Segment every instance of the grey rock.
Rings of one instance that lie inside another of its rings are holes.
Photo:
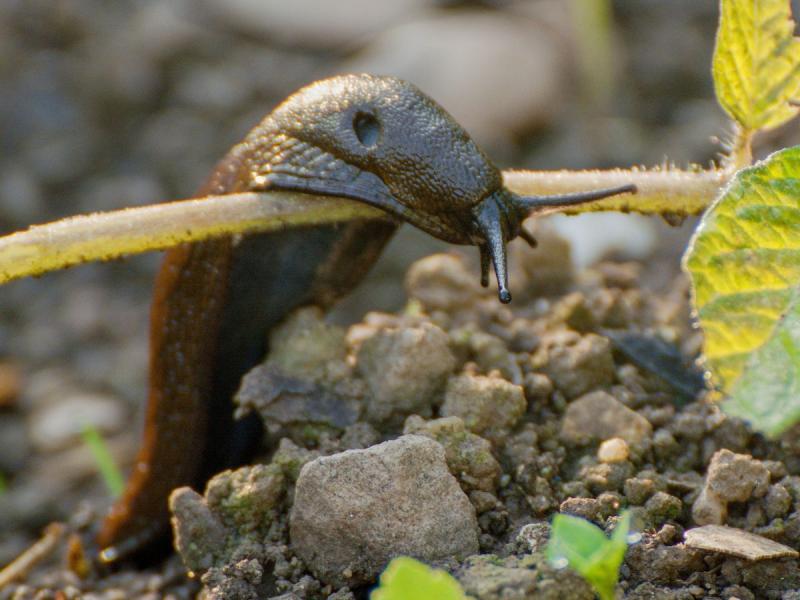
[[[290,518],[290,530],[293,549],[320,581],[338,586],[371,583],[393,556],[406,555],[429,561],[452,557],[463,557],[478,550],[478,528],[474,509],[447,468],[444,449],[437,443],[425,437],[409,435],[363,450],[352,450],[311,461],[303,467],[296,485],[295,499]]]
[[[712,525],[708,525],[687,530],[684,535],[687,546],[694,548],[716,552],[742,558],[753,561],[798,556],[798,552],[792,548],[755,534],[739,529],[724,526]]]

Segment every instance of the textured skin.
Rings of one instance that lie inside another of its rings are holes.
[[[297,92],[272,112],[219,163],[200,194],[270,189],[286,189],[349,197],[380,207],[395,217],[394,221],[359,221],[337,226],[324,226],[183,245],[167,252],[156,282],[151,319],[150,377],[144,439],[124,494],[106,518],[98,538],[104,561],[111,562],[133,554],[145,555],[166,531],[168,493],[182,484],[200,486],[214,472],[243,462],[259,428],[256,422],[233,423],[231,399],[242,375],[265,355],[267,332],[297,306],[312,304],[328,307],[357,284],[373,264],[400,221],[408,222],[442,239],[459,244],[487,244],[477,225],[481,205],[494,221],[502,220],[502,243],[517,234],[518,218],[506,205],[500,172],[446,112],[413,86],[398,79],[355,74],[317,82]]]
[[[314,83],[290,97],[247,136],[245,158],[255,188],[274,186],[344,196],[368,202],[441,239],[458,244],[474,244],[478,238],[474,228],[472,208],[489,195],[502,189],[501,173],[455,120],[437,104],[412,85],[399,79],[366,75],[352,75]],[[374,115],[381,130],[374,146],[365,147],[354,132],[353,123],[358,114]]]

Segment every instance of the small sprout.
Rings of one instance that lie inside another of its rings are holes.
[[[630,511],[622,514],[610,539],[606,537],[602,530],[587,520],[569,515],[559,514],[554,517],[551,536],[547,548],[547,558],[555,568],[570,567],[583,577],[594,589],[602,600],[613,600],[620,569],[629,543],[636,540],[629,538]]]
[[[410,557],[399,557],[392,560],[380,577],[379,586],[370,594],[370,600],[448,600],[466,600],[466,596],[457,581],[449,574],[442,570],[432,568]]]
[[[121,495],[125,484],[124,479],[113,458],[105,441],[102,436],[96,428],[88,424],[83,426],[82,435],[83,441],[88,447],[97,465],[99,471],[107,488],[115,499]]]

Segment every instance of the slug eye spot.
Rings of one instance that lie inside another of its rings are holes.
[[[367,147],[372,147],[376,145],[379,139],[381,132],[381,126],[377,118],[374,114],[363,112],[357,112],[353,119],[353,129],[360,143]]]

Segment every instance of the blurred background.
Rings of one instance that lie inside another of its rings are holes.
[[[544,169],[708,163],[717,157],[729,125],[714,99],[710,71],[718,4],[712,0],[450,0],[294,0],[287,2],[268,0],[0,0],[0,230],[8,232],[64,216],[191,196],[218,159],[285,96],[313,80],[339,73],[364,71],[410,79],[450,111],[501,167]],[[33,529],[75,507],[65,494],[78,480],[87,482],[74,501],[101,487],[77,431],[89,422],[106,435],[116,456],[128,458],[137,441],[137,421],[144,400],[147,320],[151,279],[160,257],[152,255],[105,265],[90,265],[2,287],[0,296],[0,490],[0,564],[28,543],[23,533],[4,535],[3,522],[19,521]],[[693,223],[673,231],[656,219],[602,214],[593,219],[565,218],[554,224],[573,241],[574,258],[583,265],[606,255],[665,261],[675,269]],[[403,306],[403,273],[411,261],[444,246],[405,227],[365,286],[339,311],[338,319],[357,318],[366,309],[394,310]],[[798,140],[795,125],[762,139],[757,153]]]

